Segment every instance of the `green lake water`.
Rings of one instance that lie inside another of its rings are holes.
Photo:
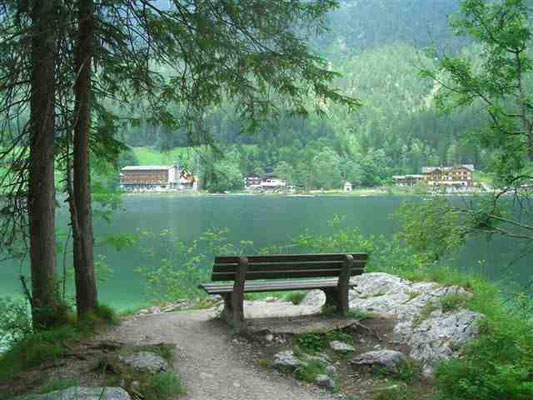
[[[344,217],[343,225],[347,227],[357,227],[364,233],[391,236],[397,229],[396,223],[388,216],[409,198],[395,197],[338,197],[212,196],[185,197],[147,196],[125,196],[123,200],[123,211],[116,212],[110,224],[100,221],[95,221],[95,236],[123,233],[134,233],[137,229],[154,232],[169,229],[181,239],[187,241],[195,238],[210,228],[225,227],[229,229],[229,238],[233,241],[252,240],[256,249],[269,245],[285,243],[305,229],[318,233],[327,233],[333,229],[329,223],[336,214]],[[526,284],[533,274],[530,267],[533,262],[532,255],[521,259],[508,268],[509,261],[516,256],[516,242],[499,238],[490,241],[482,240],[471,240],[452,263],[462,268],[478,270],[483,266],[483,270],[491,279],[496,280],[511,276],[515,282]],[[133,247],[119,252],[106,248],[98,248],[96,252],[105,256],[114,271],[112,278],[100,288],[100,301],[120,309],[126,309],[143,305],[146,301],[142,277],[133,270],[137,267],[146,265],[146,259],[141,249]],[[18,276],[20,271],[27,273],[27,267],[5,261],[0,266],[0,295],[20,295]]]

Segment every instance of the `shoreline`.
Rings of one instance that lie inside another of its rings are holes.
[[[139,197],[143,196],[158,197],[220,197],[224,196],[229,197],[233,196],[264,197],[289,197],[293,198],[328,197],[405,197],[467,197],[490,194],[489,192],[482,190],[447,193],[437,193],[429,191],[411,190],[402,190],[385,188],[373,189],[358,189],[348,192],[340,190],[334,190],[326,191],[314,190],[307,193],[262,192],[258,193],[247,191],[241,191],[218,193],[213,193],[202,191],[175,190],[159,191],[129,192],[122,192],[121,195],[125,197]]]

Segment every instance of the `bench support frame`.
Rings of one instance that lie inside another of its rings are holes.
[[[244,322],[244,310],[243,306],[244,298],[244,288],[246,275],[248,268],[248,259],[245,257],[240,257],[238,266],[236,270],[235,278],[232,292],[223,294],[224,304],[223,316],[226,321],[231,324],[236,331],[240,331]],[[351,271],[354,265],[354,257],[350,254],[346,254],[345,259],[338,278],[338,283],[336,287],[321,288],[324,292],[326,296],[326,306],[334,306],[341,316],[347,316],[349,312],[349,292]]]
[[[232,292],[225,295],[224,298],[224,317],[233,327],[236,331],[240,331],[242,325],[244,321],[244,311],[243,307],[244,297],[244,289],[246,273],[248,269],[248,259],[245,257],[239,257],[239,264],[236,272],[234,284]]]

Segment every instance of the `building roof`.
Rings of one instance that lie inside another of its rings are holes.
[[[160,165],[147,165],[145,166],[127,166],[122,168],[122,171],[140,171],[159,170],[168,170],[174,167],[170,166]]]
[[[423,178],[423,175],[417,174],[412,174],[410,175],[396,175],[391,177],[394,179],[400,179],[415,178],[415,179],[419,178]]]
[[[447,172],[455,168],[458,168],[462,167],[471,171],[474,171],[475,169],[473,164],[464,164],[460,165],[451,167],[423,167],[421,172],[425,174],[430,173],[436,171],[440,171]]]

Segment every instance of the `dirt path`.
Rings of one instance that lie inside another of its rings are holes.
[[[116,330],[106,333],[105,337],[131,344],[139,345],[154,344],[163,342],[176,344],[175,369],[180,375],[187,390],[186,400],[283,400],[287,399],[308,400],[322,399],[329,400],[339,397],[307,384],[302,384],[288,377],[279,375],[272,371],[265,371],[260,368],[243,345],[234,343],[233,338],[228,328],[220,322],[211,319],[212,310],[203,310],[199,311],[186,311],[145,316],[136,316],[125,319]]]

